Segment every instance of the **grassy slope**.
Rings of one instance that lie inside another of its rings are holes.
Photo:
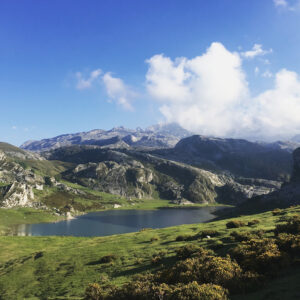
[[[31,168],[36,174],[43,176],[55,176],[65,171],[69,168],[73,166],[73,164],[65,162],[58,161],[52,160],[54,161],[42,160],[23,160],[15,158],[14,161],[20,164],[23,168],[27,169]]]
[[[132,275],[156,268],[151,263],[151,256],[161,251],[166,252],[165,264],[171,262],[175,249],[188,243],[195,243],[206,247],[220,240],[226,245],[218,253],[224,255],[230,247],[234,246],[235,242],[228,238],[232,230],[243,231],[248,231],[261,229],[266,230],[266,235],[272,235],[268,231],[274,228],[281,216],[273,216],[271,211],[258,215],[239,217],[245,222],[255,219],[261,221],[258,225],[227,230],[225,225],[229,220],[224,220],[210,223],[179,226],[156,230],[146,230],[141,232],[105,237],[85,238],[63,237],[0,237],[0,295],[5,299],[11,299],[28,298],[33,299],[47,295],[49,299],[76,299],[81,297],[87,284],[91,282],[98,282],[109,281],[113,283],[120,284],[128,280]],[[300,270],[296,266],[292,271],[283,274],[283,278],[272,281],[268,287],[257,293],[243,297],[239,296],[234,299],[281,299],[292,299],[293,293],[300,293],[299,289],[295,290],[300,278]],[[184,234],[194,234],[205,229],[216,229],[222,234],[216,238],[187,242],[175,242],[176,236]],[[118,259],[112,264],[99,264],[98,260],[103,256],[111,253],[117,255]],[[286,216],[300,212],[300,207],[286,209]],[[43,256],[35,260],[34,255],[39,251],[43,251]],[[150,242],[152,237],[158,237],[157,241]]]
[[[23,224],[28,224],[44,222],[51,222],[56,221],[62,219],[62,217],[59,217],[47,211],[40,210],[28,208],[10,209],[6,209],[0,208],[0,234],[10,233],[12,227],[16,225]]]

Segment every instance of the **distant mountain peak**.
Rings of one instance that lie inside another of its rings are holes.
[[[167,124],[159,124],[148,127],[145,130],[139,127],[135,129],[129,129],[122,126],[113,127],[111,130],[94,129],[90,131],[70,134],[65,134],[50,138],[45,139],[38,141],[28,141],[19,146],[23,149],[38,152],[51,150],[65,146],[76,145],[95,145],[103,147],[113,147],[126,148],[132,146],[132,147],[153,148],[163,148],[174,147],[175,145],[180,139],[191,135],[192,133],[184,129],[179,125],[175,123],[171,123]]]

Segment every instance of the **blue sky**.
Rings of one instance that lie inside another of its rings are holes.
[[[174,121],[189,129],[202,134],[270,139],[289,137],[300,132],[300,57],[300,1],[284,0],[191,0],[187,1],[175,0],[112,0],[93,1],[55,0],[35,1],[1,0],[0,5],[0,140],[17,145],[29,139],[40,139],[61,134],[101,128],[106,129],[121,125],[132,128],[139,126],[145,127],[158,122]],[[280,99],[291,99],[283,104]]]

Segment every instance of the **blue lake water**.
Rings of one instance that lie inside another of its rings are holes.
[[[170,208],[155,210],[114,210],[95,212],[90,213],[68,220],[52,223],[27,224],[16,226],[15,231],[15,235],[36,236],[80,236],[84,237],[97,236],[104,236],[138,231],[144,228],[161,228],[178,225],[206,222],[215,218],[214,212],[224,207],[202,207],[200,208],[178,208],[174,209]]]

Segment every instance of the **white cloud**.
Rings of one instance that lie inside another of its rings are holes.
[[[97,81],[97,79],[104,84],[105,89],[108,96],[109,97],[108,102],[111,103],[115,102],[116,103],[126,110],[133,110],[132,101],[137,95],[124,83],[122,79],[112,76],[110,72],[103,74],[102,69],[96,69],[91,72],[85,78],[82,72],[75,72],[75,76],[77,80],[76,85],[76,89],[80,90],[87,89],[91,88]]]
[[[276,7],[287,7],[288,5],[287,1],[285,0],[273,0]]]
[[[277,8],[281,8],[290,11],[296,11],[300,9],[300,0],[289,1],[285,0],[273,0],[274,4]]]
[[[294,72],[283,69],[276,74],[275,79],[274,88],[266,91],[257,96],[253,101],[250,112],[254,125],[252,129],[259,131],[261,136],[272,137],[290,137],[300,133],[300,80],[298,75]]]
[[[191,59],[184,58],[171,59],[163,55],[155,55],[147,61],[149,67],[146,77],[146,83],[147,89],[151,96],[161,103],[160,110],[167,122],[177,122],[183,127],[197,133],[207,135],[271,139],[284,138],[300,133],[300,80],[296,73],[286,70],[279,71],[275,76],[274,87],[260,94],[256,97],[251,97],[245,74],[242,68],[242,60],[240,54],[228,51],[221,43],[213,43],[204,54]]]
[[[121,78],[113,77],[110,72],[106,73],[105,73],[102,79],[106,89],[106,91],[109,97],[109,102],[115,102],[119,105],[126,110],[133,110],[133,107],[131,103],[132,100],[136,95],[129,87],[125,85]]]
[[[11,129],[16,130],[17,130],[17,126],[12,126]]]
[[[262,56],[270,53],[274,50],[271,49],[267,50],[263,50],[262,45],[260,44],[254,44],[253,48],[251,50],[247,51],[241,53],[242,56],[249,59],[255,58],[257,56]]]
[[[255,75],[258,75],[260,73],[260,69],[256,66],[254,70]]]
[[[232,131],[238,123],[238,116],[234,114],[237,110],[236,107],[240,105],[241,100],[247,98],[248,90],[245,75],[241,68],[241,60],[239,54],[229,52],[221,43],[213,43],[208,49],[206,53],[190,60],[183,58],[177,59],[173,62],[170,58],[160,55],[154,56],[148,60],[149,68],[146,78],[147,82],[147,88],[151,96],[164,103],[160,110],[169,122],[177,122],[186,128],[206,134],[223,135]],[[231,119],[230,123],[227,119]]]
[[[80,72],[76,72],[75,74],[77,81],[76,88],[80,90],[91,88],[96,79],[100,76],[102,72],[101,69],[97,69],[93,71],[92,71],[87,78],[84,78],[83,74]]]
[[[263,73],[262,74],[261,76],[265,78],[269,78],[273,77],[272,71],[271,73],[269,70],[267,70]]]

